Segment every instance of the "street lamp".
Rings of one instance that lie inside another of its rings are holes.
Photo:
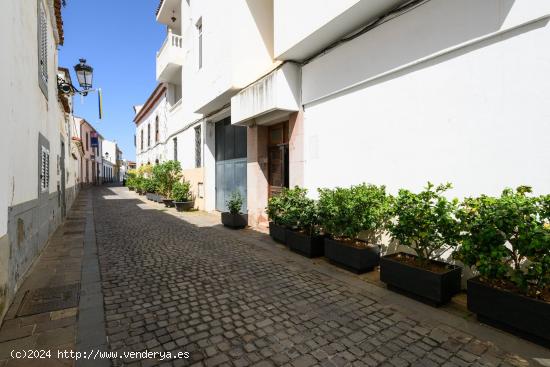
[[[86,64],[86,59],[79,59],[80,63],[74,66],[74,68],[80,87],[84,90],[80,93],[85,96],[86,96],[92,87],[93,72],[93,68]]]
[[[84,101],[83,97],[87,96],[91,92],[98,92],[98,101],[99,119],[102,119],[103,115],[102,108],[103,103],[102,100],[102,92],[101,88],[92,89],[93,72],[93,68],[86,64],[86,59],[79,59],[79,64],[75,65],[74,68],[81,90],[79,90],[70,83],[68,83],[58,76],[58,91],[62,94],[72,95],[75,93],[81,94],[82,101]]]

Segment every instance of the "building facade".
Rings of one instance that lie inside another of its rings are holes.
[[[550,39],[550,3],[540,0],[445,1],[353,0],[326,2],[321,7],[315,0],[199,1],[161,0],[157,12],[157,21],[167,27],[167,37],[157,54],[157,80],[174,88],[181,88],[181,100],[177,104],[178,113],[167,119],[164,159],[172,159],[171,152],[176,142],[178,159],[196,156],[192,150],[200,151],[204,210],[224,210],[227,197],[236,190],[243,194],[250,225],[265,224],[267,199],[288,186],[305,186],[313,198],[321,187],[347,186],[364,182],[386,185],[393,194],[400,188],[418,190],[428,182],[453,182],[455,189],[449,194],[460,197],[482,193],[497,194],[504,188],[528,184],[537,192],[550,192],[550,171],[542,168],[550,159],[548,108],[550,95],[541,81],[550,78],[550,51],[544,46]],[[199,149],[191,138],[171,134],[198,128],[201,139]]]
[[[78,191],[80,150],[72,143],[78,136],[72,114],[72,98],[58,89],[58,83],[70,81],[67,69],[58,68],[58,47],[63,44],[63,31],[61,15],[61,0],[39,0],[35,1],[9,1],[4,4],[0,17],[1,45],[3,51],[0,55],[0,105],[4,115],[2,125],[5,130],[0,136],[0,169],[2,173],[0,181],[0,317],[1,321],[17,290],[23,282],[28,271],[46,244],[51,235],[63,220]]]
[[[118,147],[116,141],[113,141],[104,139],[102,143],[103,165],[102,170],[104,179],[103,182],[108,183],[117,183],[122,181],[120,177],[120,170],[122,159],[122,151]]]

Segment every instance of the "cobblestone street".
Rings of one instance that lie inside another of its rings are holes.
[[[332,269],[330,265],[301,258],[266,239],[260,244],[255,239],[245,240],[242,233],[200,224],[200,216],[193,224],[164,209],[158,204],[146,203],[135,194],[124,188],[102,189],[94,191],[94,215],[105,307],[106,330],[110,347],[114,351],[155,351],[190,352],[190,358],[169,361],[117,359],[114,365],[274,366],[405,366],[409,365],[426,366],[500,366],[537,364],[532,357],[547,357],[543,349],[472,321],[467,321],[442,310],[433,309],[371,285],[355,286],[356,276]],[[503,345],[523,351],[521,356],[507,351]],[[476,339],[483,333],[493,340]],[[391,299],[403,300],[394,304]]]

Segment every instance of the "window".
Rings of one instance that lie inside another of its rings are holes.
[[[140,148],[143,152],[144,146],[144,132],[142,128],[141,132],[140,147]]]
[[[136,144],[136,134],[134,134],[133,139],[134,147],[138,146]]]
[[[89,149],[89,135],[87,131],[86,133],[86,151],[90,150]]]
[[[178,160],[178,153],[177,138],[173,138],[174,156],[173,160],[176,161]]]
[[[195,128],[195,165],[197,168],[202,166],[202,162],[201,157],[202,153],[201,144],[201,127],[200,125]]]
[[[48,57],[48,34],[47,17],[45,8],[42,0],[38,0],[38,25],[37,23],[38,31],[38,62],[39,84],[40,88],[45,96],[47,97],[48,69],[48,65],[47,61]]]
[[[148,124],[147,129],[147,146],[150,147],[151,143],[151,136],[150,131],[151,133],[150,124]]]
[[[155,123],[155,142],[159,143],[159,120],[158,116],[156,116]]]
[[[49,150],[47,149],[43,146],[41,146],[41,161],[40,180],[40,184],[41,192],[47,192],[49,189]]]
[[[202,20],[202,16],[197,23],[196,25],[198,34],[198,68],[201,69],[203,64],[203,37]]]

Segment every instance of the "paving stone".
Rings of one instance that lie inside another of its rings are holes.
[[[165,211],[155,210],[156,204],[144,204],[136,195],[123,188],[96,188],[94,195],[94,214],[100,263],[101,287],[104,296],[106,325],[111,350],[122,351],[128,341],[132,346],[140,344],[149,349],[166,349],[182,350],[192,353],[187,365],[210,366],[354,366],[423,366],[446,365],[453,366],[475,362],[497,365],[506,361],[506,353],[493,353],[486,342],[461,331],[430,320],[419,322],[396,306],[379,301],[366,292],[359,292],[347,283],[318,271],[312,271],[272,256],[268,252],[240,239],[248,233],[256,238],[262,236],[247,231],[236,233],[214,228],[197,213],[185,220],[171,209]],[[126,200],[107,200],[103,197],[114,194]]]

